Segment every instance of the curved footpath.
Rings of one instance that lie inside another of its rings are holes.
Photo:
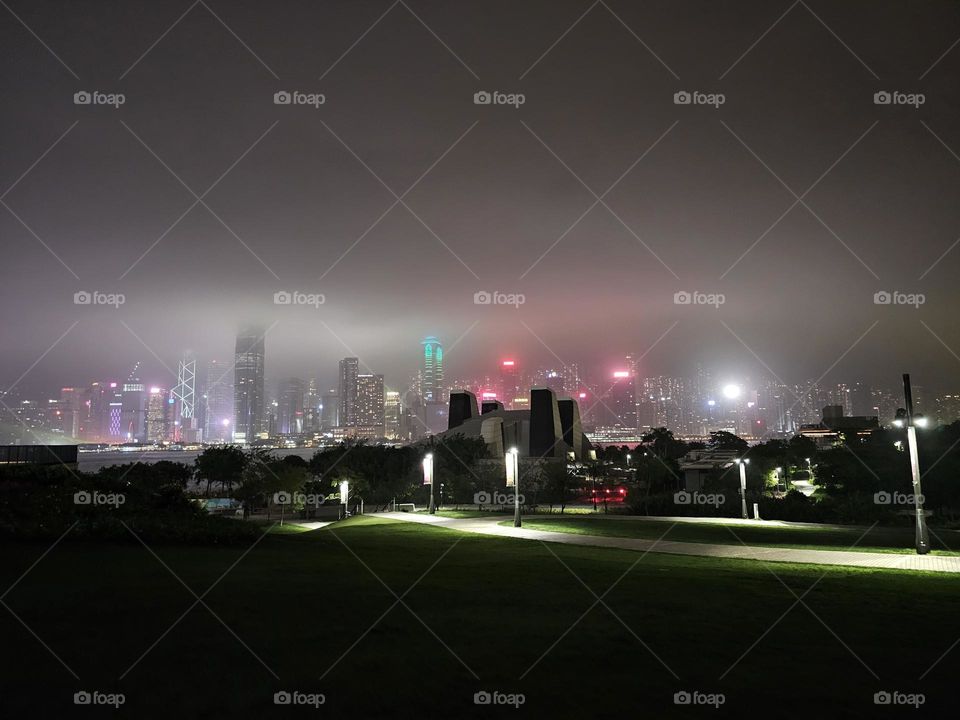
[[[459,531],[502,537],[586,546],[607,547],[619,549],[680,555],[714,557],[839,566],[952,573],[960,573],[960,556],[925,555],[872,552],[778,548],[686,542],[588,535],[517,528],[499,525],[505,518],[501,515],[485,518],[453,518],[420,513],[387,512],[374,515],[394,520],[427,524]]]

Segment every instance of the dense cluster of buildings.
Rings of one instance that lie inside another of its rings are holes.
[[[530,412],[533,388],[543,388],[577,403],[580,427],[595,442],[636,442],[649,428],[666,427],[682,438],[702,438],[719,429],[750,439],[786,437],[824,424],[820,409],[829,406],[836,417],[875,417],[880,426],[890,424],[902,402],[899,393],[858,384],[822,385],[814,382],[791,386],[767,378],[729,382],[712,377],[699,366],[694,377],[645,376],[636,355],[626,355],[617,368],[588,375],[578,365],[526,367],[517,357],[500,359],[493,374],[449,380],[445,373],[443,344],[434,336],[421,340],[417,372],[399,387],[392,387],[355,357],[340,359],[335,382],[325,386],[316,378],[285,377],[268,389],[266,382],[266,346],[261,328],[245,328],[237,334],[232,363],[214,358],[203,363],[188,354],[178,362],[177,383],[157,384],[141,380],[138,363],[125,378],[62,388],[57,397],[40,401],[12,396],[0,396],[13,418],[0,424],[0,441],[10,443],[48,442],[57,437],[88,443],[219,443],[312,445],[354,438],[410,443],[449,430],[451,391],[467,391],[474,394],[479,407],[497,407],[505,413]],[[928,398],[922,387],[914,386],[914,407],[932,422],[946,424],[960,419],[960,393]]]

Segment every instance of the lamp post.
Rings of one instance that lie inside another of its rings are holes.
[[[434,498],[433,485],[433,457],[432,453],[428,453],[424,457],[422,462],[424,477],[423,483],[430,486],[430,493],[429,506],[428,510],[429,514],[435,514],[436,510]]]
[[[739,466],[740,480],[741,509],[742,511],[742,519],[748,519],[748,515],[746,499],[746,464],[749,464],[749,459],[744,458],[736,460]]]
[[[906,411],[907,437],[911,467],[916,523],[915,543],[917,554],[927,554],[930,550],[928,533],[925,520],[919,463],[916,430],[916,426],[925,426],[925,419],[913,413],[912,394],[909,374],[902,374]]]
[[[514,487],[514,503],[515,507],[514,520],[514,527],[521,527],[521,521],[519,497],[519,479],[518,450],[514,447],[507,452],[505,457],[506,479],[506,487]]]
[[[784,492],[786,489],[785,483],[782,482],[781,473],[782,475],[782,467],[777,467],[775,468],[777,475],[777,489],[779,492],[781,484],[783,484]]]

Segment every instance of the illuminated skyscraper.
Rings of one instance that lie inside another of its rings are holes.
[[[500,367],[500,376],[499,399],[507,409],[517,409],[514,407],[516,399],[520,399],[523,394],[521,386],[520,369],[518,364],[514,359],[501,360]]]
[[[175,402],[174,409],[174,423],[175,439],[179,441],[196,442],[202,440],[202,428],[198,425],[196,409],[196,358],[189,354],[185,354],[178,364],[178,381],[172,392],[172,396]]]
[[[169,429],[168,424],[171,412],[170,406],[173,399],[169,394],[167,390],[159,387],[151,387],[148,396],[146,414],[146,441],[154,443],[164,442],[168,439]]]
[[[615,371],[613,377],[606,382],[612,382],[607,388],[603,398],[596,409],[602,420],[597,424],[612,426],[617,426],[627,429],[637,429],[637,410],[635,388],[635,379],[628,370]]]
[[[255,329],[245,329],[237,336],[235,352],[234,383],[234,401],[235,417],[233,438],[239,442],[250,442],[265,435],[267,431],[267,423],[264,386],[265,368],[265,344],[263,334]]]
[[[444,394],[443,351],[442,345],[436,337],[431,336],[422,340],[423,352],[422,383],[422,395],[424,402],[445,402]]]
[[[401,439],[401,423],[403,410],[401,402],[401,394],[397,391],[386,391],[385,396],[384,436],[389,439]]]
[[[354,427],[358,425],[357,414],[357,401],[359,366],[358,358],[344,358],[339,363],[339,387],[338,396],[339,400],[338,419],[337,425],[341,427]]]
[[[385,411],[384,382],[383,375],[376,374],[358,374],[357,379],[356,412],[356,426],[367,427],[376,427],[383,428],[385,421]],[[380,435],[384,434],[381,429]]]

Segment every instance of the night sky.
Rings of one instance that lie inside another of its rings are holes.
[[[268,388],[282,375],[334,377],[337,359],[352,354],[399,386],[415,371],[422,336],[438,335],[448,348],[447,375],[469,377],[510,354],[529,364],[575,363],[613,369],[626,352],[646,353],[641,366],[651,374],[689,375],[698,359],[720,374],[771,372],[789,382],[866,380],[892,386],[906,370],[918,384],[956,392],[960,357],[960,246],[960,3],[680,2],[498,1],[184,2],[4,0],[0,13],[2,76],[0,207],[0,385],[27,393],[123,376],[141,359],[144,380],[173,383],[167,372],[184,350],[229,361],[238,324],[255,321],[266,326]],[[122,307],[74,305],[74,292],[94,290],[125,295]],[[321,307],[274,305],[278,290],[324,294]],[[523,293],[522,307],[475,305],[474,292]],[[922,307],[876,305],[879,291],[924,294]],[[679,291],[724,294],[722,307],[674,304]],[[124,94],[123,106],[73,104],[77,91]],[[524,94],[523,106],[474,104],[477,91]],[[321,106],[273,104],[277,91],[324,94]],[[877,91],[924,94],[922,106],[874,104]],[[724,94],[722,106],[674,104],[678,91]]]

